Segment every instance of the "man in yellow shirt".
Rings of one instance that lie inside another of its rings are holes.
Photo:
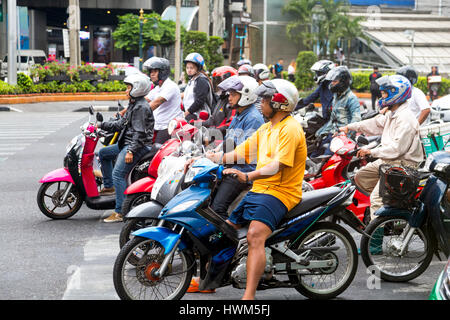
[[[237,229],[249,223],[247,238],[248,246],[247,271],[247,281],[245,293],[242,299],[254,299],[257,286],[265,267],[266,262],[265,251],[265,241],[275,229],[285,214],[301,201],[303,179],[307,154],[306,140],[301,126],[290,114],[295,107],[298,100],[298,92],[295,86],[287,80],[279,79],[264,81],[257,89],[257,93],[262,99],[261,111],[270,121],[260,127],[253,135],[231,152],[224,154],[221,160],[225,163],[238,163],[244,161],[248,163],[257,158],[256,171],[245,173],[235,169],[225,169],[223,174],[235,174],[240,182],[254,182],[251,190],[231,214],[227,222]]]

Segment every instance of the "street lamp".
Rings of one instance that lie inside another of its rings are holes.
[[[140,11],[139,22],[139,70],[142,71],[143,56],[142,41],[143,41],[142,36],[143,27],[144,19],[143,13],[144,13],[143,9],[141,7]]]
[[[411,42],[410,59],[410,64],[412,67],[413,63],[413,59],[414,43],[414,39],[415,31],[413,30],[406,30],[405,29],[404,34]]]

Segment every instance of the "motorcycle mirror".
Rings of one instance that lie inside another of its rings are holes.
[[[92,115],[94,115],[94,110],[92,106],[90,106],[89,109],[89,113]]]
[[[97,113],[96,116],[97,121],[99,122],[103,122],[103,115],[101,113]]]
[[[199,115],[199,118],[204,121],[208,120],[209,116],[209,113],[205,111],[201,111]]]
[[[118,111],[120,111],[124,109],[124,108],[121,103],[119,99],[118,102]]]
[[[369,143],[368,139],[365,137],[361,135],[359,135],[356,140],[357,144],[360,145],[368,145]]]

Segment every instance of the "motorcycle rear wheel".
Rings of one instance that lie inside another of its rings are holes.
[[[159,268],[164,259],[164,247],[159,243],[150,239],[140,237],[136,237],[131,240],[122,248],[117,257],[114,265],[113,274],[113,278],[115,289],[121,300],[179,300],[186,292],[190,284],[194,270],[193,266],[195,262],[192,256],[183,251],[177,250],[174,255],[167,269],[166,274],[161,277],[156,277],[153,272]],[[131,263],[129,258],[137,254],[140,260],[136,266]]]
[[[315,260],[320,259],[330,260],[334,259],[337,265],[326,269],[313,269],[309,270],[309,274],[302,274],[298,271],[296,275],[290,275],[289,277],[292,283],[299,283],[295,288],[298,292],[310,299],[314,299],[321,300],[334,298],[343,292],[351,283],[356,275],[358,260],[357,247],[352,237],[346,229],[335,223],[322,221],[315,224],[299,239],[299,244],[294,248],[299,249],[306,249],[311,248],[311,253],[307,257]],[[326,247],[337,248],[336,250],[331,249],[326,253],[322,253],[318,251],[314,254],[314,246],[321,249]]]
[[[39,189],[37,195],[37,203],[39,208],[43,214],[52,219],[58,220],[65,219],[72,217],[81,207],[83,200],[77,189],[73,185],[65,202],[61,204],[60,201],[69,182],[61,182],[51,182],[42,184]],[[58,208],[69,208],[65,209],[61,212]]]
[[[408,244],[408,248],[404,254],[400,255],[394,246],[396,242],[401,242],[403,232],[409,225],[407,220],[401,217],[378,217],[372,220],[366,228],[365,232],[372,237],[362,236],[360,248],[362,260],[367,267],[371,269],[373,273],[379,275],[382,280],[393,282],[405,282],[416,278],[424,272],[432,261],[435,243],[428,233],[421,228],[416,229],[411,239]]]
[[[139,193],[128,195],[126,195],[122,205],[122,214],[125,215],[129,213],[133,208],[143,203],[151,201],[151,194],[142,192],[143,193]]]

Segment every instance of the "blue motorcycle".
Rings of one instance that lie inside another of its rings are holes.
[[[236,230],[210,208],[209,204],[218,184],[222,178],[223,166],[218,165],[205,158],[196,161],[187,171],[184,182],[190,186],[178,194],[167,203],[159,215],[161,225],[139,229],[133,233],[133,237],[121,250],[116,259],[113,274],[114,285],[119,298],[129,300],[140,300],[181,299],[188,288],[193,274],[199,272],[200,277],[199,290],[206,290],[231,285],[237,288],[246,288],[247,228]],[[303,193],[302,201],[287,214],[278,227],[266,241],[266,267],[257,290],[276,288],[294,288],[308,298],[321,299],[329,299],[338,296],[351,284],[357,270],[358,258],[356,245],[350,233],[341,225],[323,220],[334,215],[359,232],[363,232],[363,227],[359,219],[345,209],[352,201],[355,187],[350,185],[342,187],[332,187]],[[173,227],[169,228],[161,224],[170,222]]]
[[[445,255],[445,261],[450,255],[450,205],[447,195],[447,191],[450,181],[450,153],[443,151],[439,151],[429,155],[423,169],[428,172],[426,183],[415,205],[409,209],[398,208],[391,206],[383,206],[374,214],[378,216],[368,224],[365,230],[366,235],[362,235],[360,247],[363,263],[382,279],[387,281],[402,282],[411,280],[422,274],[431,263],[434,253],[440,260],[439,251]]]

